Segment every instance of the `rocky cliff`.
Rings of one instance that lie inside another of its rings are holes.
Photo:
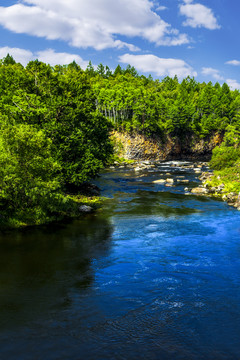
[[[112,136],[116,145],[116,151],[120,157],[123,157],[127,159],[140,160],[182,160],[180,159],[189,160],[208,160],[210,159],[213,148],[222,142],[223,134],[215,133],[210,136],[203,138],[199,138],[192,134],[186,134],[180,137],[172,137],[168,134],[162,138],[156,136],[152,137],[147,137],[140,134],[131,134],[124,132],[113,131]]]

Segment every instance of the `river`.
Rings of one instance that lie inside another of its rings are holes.
[[[0,239],[0,359],[13,360],[72,360],[82,359],[93,360],[156,359],[160,360],[225,359],[240,359],[240,212],[220,200],[187,194],[184,188],[196,186],[198,181],[194,170],[177,163],[162,163],[158,167],[138,172],[128,169],[105,170],[96,182],[107,199],[101,211],[67,223],[2,233]],[[175,179],[174,187],[153,183],[154,180],[167,177]],[[181,178],[190,180],[189,184],[182,183]]]

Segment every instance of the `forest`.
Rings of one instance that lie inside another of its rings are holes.
[[[236,182],[235,187],[240,192],[238,177],[240,162],[240,94],[238,90],[232,91],[227,84],[198,83],[194,78],[187,77],[180,82],[177,77],[154,80],[150,75],[146,77],[137,73],[136,69],[128,65],[124,70],[119,64],[114,71],[101,64],[95,69],[90,61],[85,71],[75,62],[65,66],[57,65],[53,67],[37,60],[29,62],[25,68],[17,62],[8,54],[0,63],[0,149],[0,225],[18,226],[26,224],[43,224],[67,216],[75,216],[79,203],[78,195],[81,191],[81,186],[98,174],[101,169],[113,159],[113,145],[110,135],[112,129],[153,136],[164,137],[167,133],[174,137],[184,138],[186,134],[192,133],[201,138],[213,133],[220,133],[224,135],[223,143],[213,151],[211,164],[214,169],[224,172],[226,179]],[[234,179],[229,174],[235,173]]]

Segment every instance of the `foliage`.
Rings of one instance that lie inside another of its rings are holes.
[[[95,98],[87,79],[86,74],[71,63],[69,67],[57,67],[53,70],[49,65],[36,61],[29,63],[26,69],[17,66],[7,67],[0,67],[0,81],[4,82],[3,94],[0,106],[2,113],[14,119],[15,123],[25,123],[33,125],[38,129],[42,129],[47,137],[51,139],[53,156],[60,163],[63,179],[65,184],[79,185],[93,177],[103,166],[112,151],[111,144],[108,138],[109,126],[108,121],[96,111]]]
[[[128,68],[125,70],[118,65],[112,76],[99,75],[91,77],[92,86],[97,98],[97,106],[99,110],[104,116],[108,117],[116,129],[132,132],[140,132],[147,135],[158,134],[170,134],[173,136],[184,136],[188,133],[193,133],[200,137],[203,137],[214,132],[223,132],[229,124],[240,124],[240,96],[238,91],[231,91],[227,84],[219,85],[218,83],[214,85],[210,82],[200,84],[193,78],[188,77],[179,82],[176,76],[173,78],[167,77],[160,82],[149,77],[140,76],[132,69]]]
[[[233,125],[229,125],[226,130],[224,140],[222,144],[214,149],[212,157],[210,164],[213,169],[215,169],[213,179],[212,177],[211,184],[213,186],[217,186],[223,183],[224,185],[224,193],[230,193],[232,192],[238,194],[240,191],[240,131],[238,127]]]
[[[240,160],[240,132],[235,126],[229,125],[226,130],[226,131],[223,143],[220,146],[216,147],[213,151],[212,158],[210,163],[211,167],[217,170],[225,169],[234,167]]]
[[[96,110],[96,100],[89,83],[88,77],[75,62],[67,66],[57,66],[53,68],[37,60],[29,63],[26,68],[9,59],[0,63],[0,131],[0,203],[1,219],[13,219],[19,223],[38,224],[63,215],[75,213],[75,201],[63,194],[74,186],[75,190],[84,182],[95,176],[108,160],[112,152],[112,146],[109,136],[110,125],[107,119]]]
[[[1,209],[5,209],[5,214],[11,217],[30,218],[36,223],[40,222],[43,216],[45,219],[50,213],[56,211],[58,204],[62,199],[61,188],[60,166],[57,162],[51,155],[51,140],[45,136],[43,130],[36,130],[32,125],[22,124],[10,125],[1,118],[0,149],[0,205]]]

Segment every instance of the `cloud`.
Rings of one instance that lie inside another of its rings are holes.
[[[228,61],[224,64],[234,65],[235,66],[240,66],[240,61],[236,60],[230,60],[232,61]]]
[[[218,29],[220,28],[214,15],[212,10],[209,8],[203,5],[198,3],[194,4],[192,4],[192,0],[184,0],[184,4],[180,5],[180,14],[185,16],[188,18],[183,23],[184,26],[189,26],[195,28],[200,27],[204,27],[211,30]]]
[[[167,7],[165,6],[158,6],[156,9],[156,11],[162,11],[167,9]]]
[[[44,62],[53,66],[57,64],[60,65],[65,65],[70,63],[75,60],[84,70],[87,66],[89,61],[84,61],[79,55],[67,53],[60,53],[56,52],[52,49],[48,49],[43,51],[39,51],[34,53],[28,50],[18,48],[2,47],[0,49],[0,59],[4,58],[8,53],[13,56],[15,60],[25,66],[29,63],[27,62],[37,59],[40,61]]]
[[[202,74],[208,76],[210,75],[211,76],[216,80],[220,80],[218,81],[224,80],[224,79],[220,74],[219,70],[209,67],[210,68],[203,67],[202,70]]]
[[[131,52],[139,49],[132,44],[122,41],[122,36],[129,38],[140,37],[157,45],[179,45],[191,42],[185,34],[181,34],[178,30],[173,28],[158,15],[153,9],[153,2],[149,0],[87,0],[24,0],[8,7],[0,6],[0,24],[7,29],[17,33],[22,33],[45,38],[49,40],[63,40],[72,46],[84,48],[91,47],[97,50],[109,48],[128,48]]]
[[[226,79],[226,83],[228,84],[232,91],[233,90],[240,90],[240,83],[237,82],[237,80],[231,79]]]
[[[139,71],[146,73],[154,73],[158,76],[168,76],[173,77],[176,75],[181,78],[188,76],[197,76],[197,73],[184,61],[180,59],[160,58],[154,55],[148,54],[150,55],[139,55],[125,54],[119,57],[119,61],[122,63],[129,64],[135,67]]]

